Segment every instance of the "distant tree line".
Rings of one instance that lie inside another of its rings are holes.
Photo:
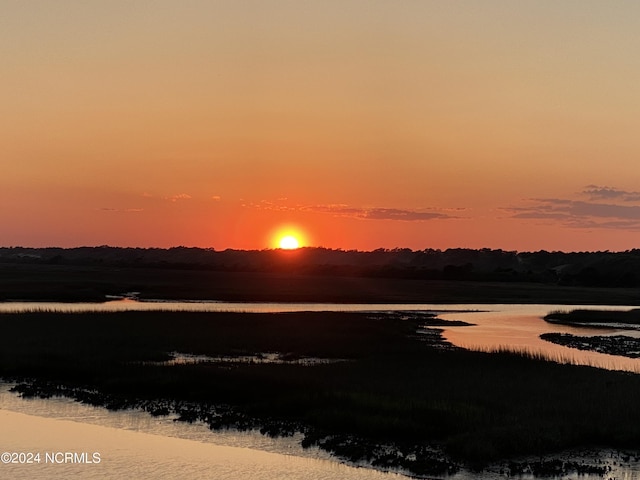
[[[33,264],[177,269],[223,271],[262,272],[281,272],[311,275],[405,278],[432,280],[455,280],[546,283],[551,284],[583,286],[632,287],[640,285],[640,248],[621,252],[562,252],[554,251],[520,252],[495,249],[470,249],[458,248],[442,250],[433,249],[413,250],[403,248],[362,251],[308,247],[295,250],[270,249],[266,250],[222,250],[186,247],[161,248],[124,248],[101,246],[72,248],[42,248],[8,247],[0,248],[0,264]]]

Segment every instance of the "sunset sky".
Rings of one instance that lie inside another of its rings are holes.
[[[272,248],[279,231],[298,231],[304,245],[346,249],[483,247],[513,250],[623,250],[640,247],[640,3],[635,1],[512,1],[344,0],[70,1],[0,0],[0,246],[187,246],[253,249]]]

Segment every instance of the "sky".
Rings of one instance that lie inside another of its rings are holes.
[[[619,251],[640,247],[640,3],[633,1],[550,0],[522,1],[338,0],[76,1],[0,0],[0,246],[68,247],[101,245],[147,247],[195,246],[218,249],[273,249],[283,232],[294,232],[305,246],[366,250],[381,248],[498,248],[508,250]]]

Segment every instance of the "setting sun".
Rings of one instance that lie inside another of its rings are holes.
[[[288,225],[281,225],[270,232],[269,237],[269,244],[271,248],[290,250],[294,250],[302,247],[309,246],[309,239],[306,233],[299,226],[290,224]]]
[[[299,248],[299,242],[297,238],[291,235],[287,235],[283,237],[282,237],[279,242],[279,247],[282,249],[295,249]]]

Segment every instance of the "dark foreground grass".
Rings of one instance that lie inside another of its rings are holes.
[[[388,455],[407,459],[406,452],[418,453],[417,460],[396,463],[419,473],[436,473],[451,470],[454,461],[476,466],[522,454],[541,455],[579,446],[639,447],[640,439],[640,375],[549,362],[524,355],[503,352],[483,353],[433,347],[414,333],[425,318],[342,313],[250,314],[161,312],[81,313],[77,314],[39,313],[0,315],[0,377],[32,380],[22,391],[45,395],[60,392],[88,402],[115,408],[145,405],[154,413],[178,412],[186,420],[201,419],[215,428],[228,426],[263,427],[266,432],[284,434],[296,428],[306,433],[305,445],[315,444],[352,460],[367,459],[381,465],[394,463],[375,451],[378,445],[394,445],[396,452]],[[307,356],[350,360],[307,367],[293,364],[246,364],[212,363],[166,366],[157,363],[173,351],[219,356],[266,352],[288,353],[290,357]],[[433,457],[429,445],[442,450],[450,460]],[[421,457],[432,461],[420,465]]]

